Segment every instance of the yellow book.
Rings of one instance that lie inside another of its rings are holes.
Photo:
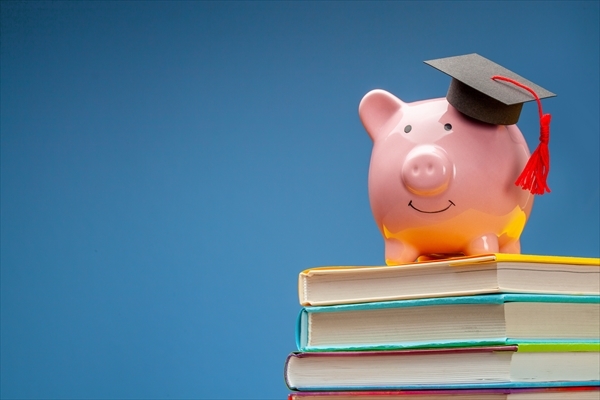
[[[592,258],[498,253],[494,254],[452,258],[418,262],[394,266],[345,266],[312,268],[301,272],[299,276],[299,301],[304,306],[316,306],[386,301],[395,300],[500,293],[562,294],[573,295],[600,295],[600,258]]]

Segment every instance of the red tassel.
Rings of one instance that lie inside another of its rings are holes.
[[[531,155],[524,169],[515,182],[516,185],[528,190],[533,194],[542,195],[546,192],[552,192],[547,184],[547,178],[549,171],[550,165],[549,146],[548,148],[550,129],[551,114],[542,114],[541,101],[535,92],[530,88],[510,78],[499,76],[493,76],[491,79],[507,81],[528,91],[532,94],[537,102],[540,118],[540,143],[536,149]]]
[[[549,135],[549,126],[551,118],[551,114],[546,114],[542,116],[541,122],[540,143],[538,147],[532,154],[521,174],[515,182],[516,185],[528,190],[533,194],[541,195],[551,191],[546,182],[549,171],[550,162],[548,145]]]

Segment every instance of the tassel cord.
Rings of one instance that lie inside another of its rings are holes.
[[[516,185],[528,190],[533,194],[541,195],[551,191],[547,184],[547,177],[549,172],[550,160],[548,145],[549,141],[551,114],[543,114],[541,102],[537,94],[529,87],[513,79],[496,75],[491,79],[505,81],[515,85],[531,93],[537,102],[540,121],[540,128],[539,145],[532,154],[521,174],[515,182]]]

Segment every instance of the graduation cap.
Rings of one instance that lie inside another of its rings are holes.
[[[453,77],[446,97],[449,103],[462,113],[468,116],[483,122],[499,125],[509,125],[516,124],[520,115],[523,103],[536,99],[529,93],[509,83],[499,82],[492,80],[492,76],[501,76],[510,78],[532,89],[540,99],[556,96],[555,94],[531,82],[509,70],[473,52],[473,54],[424,61],[429,65]]]
[[[551,192],[546,183],[549,167],[549,155],[548,150],[550,114],[543,114],[540,99],[556,96],[555,94],[531,82],[511,71],[477,54],[471,54],[426,61],[425,63],[452,77],[451,83],[446,98],[449,103],[460,112],[474,119],[487,123],[499,125],[511,125],[517,123],[524,103],[533,100],[537,101],[540,115],[540,145],[532,154],[524,170],[515,183],[534,194],[542,194],[546,191]]]

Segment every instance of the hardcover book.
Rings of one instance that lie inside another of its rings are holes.
[[[475,347],[389,351],[292,353],[286,360],[284,374],[286,383],[290,389],[304,391],[357,390],[386,390],[463,389],[582,386],[600,386],[600,358],[597,351],[554,351],[550,352],[528,351],[517,346],[492,346],[488,347]],[[561,350],[560,345],[555,350]]]
[[[312,306],[372,302],[419,298],[471,295],[490,293],[535,293],[585,295],[600,295],[600,258],[590,258],[511,254],[492,254],[480,256],[462,257],[433,261],[425,261],[395,266],[333,267],[324,267],[308,269],[299,274],[299,295],[300,303],[305,306]]]
[[[598,400],[600,396],[600,387],[586,386],[584,387],[566,387],[499,389],[466,389],[444,390],[405,390],[383,391],[341,391],[319,392],[296,392],[288,394],[288,400],[339,400],[343,399],[360,400],[381,400],[399,398],[406,400]]]
[[[546,342],[598,343],[600,339],[600,296],[535,295],[517,294],[498,294],[395,301],[318,307],[305,307],[300,313],[297,324],[296,339],[299,351],[378,350],[427,347],[469,346]]]

